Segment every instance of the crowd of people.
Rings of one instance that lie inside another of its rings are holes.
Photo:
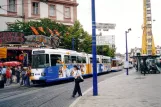
[[[30,86],[30,82],[31,68],[30,66],[28,67],[17,66],[15,67],[3,66],[5,67],[0,67],[0,73],[1,85],[3,81],[4,86],[9,86],[9,85],[14,83],[19,84],[21,85],[19,86]]]

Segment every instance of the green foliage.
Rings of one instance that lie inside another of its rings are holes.
[[[34,21],[22,22],[17,20],[15,23],[15,24],[9,26],[9,30],[12,31],[17,31],[24,32],[25,36],[34,34],[33,33],[30,27],[31,26],[36,27],[34,28],[43,27],[45,34],[37,29],[38,33],[42,35],[50,36],[50,34],[47,28],[51,29],[52,30],[56,30],[60,33],[61,37],[61,41],[60,46],[62,48],[68,49],[72,49],[72,38],[74,38],[75,42],[74,47],[76,51],[83,52],[81,51],[91,54],[92,52],[92,36],[87,33],[83,28],[79,21],[76,21],[74,24],[74,26],[70,26],[70,27],[64,25],[60,23],[58,23],[49,19],[45,18],[46,19],[41,19],[38,21]],[[112,56],[113,58],[115,51],[115,49],[114,49],[109,48],[109,46],[97,46],[97,54],[109,56]],[[68,32],[68,36],[67,34]]]
[[[50,36],[50,34],[47,28],[51,29],[52,30],[58,30],[58,32],[62,33],[60,34],[64,36],[67,30],[67,26],[66,26],[62,24],[56,23],[56,22],[46,18],[43,19],[38,20],[40,21],[34,21],[22,22],[17,20],[15,23],[15,24],[10,25],[9,28],[10,31],[16,31],[25,32],[23,33],[27,36],[28,35],[32,35],[33,33],[30,27],[31,26],[36,27],[34,28],[43,27],[46,36]],[[37,31],[38,31],[40,35],[44,35],[45,34],[37,29]]]
[[[114,57],[115,55],[115,49],[113,48],[111,48],[107,45],[103,45],[105,46],[97,46],[97,54],[108,56]]]

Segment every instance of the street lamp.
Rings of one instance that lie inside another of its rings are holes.
[[[131,30],[131,28],[129,28],[128,31],[125,31],[125,35],[126,47],[126,64],[130,64],[128,62],[128,51],[127,38],[127,32],[128,34]],[[128,76],[128,66],[126,69],[127,72],[126,72]]]
[[[96,55],[96,24],[95,20],[96,22],[95,15],[95,0],[91,0],[91,7],[92,11],[91,9],[92,13],[92,50],[93,60],[92,58],[93,66],[93,96],[97,96],[98,94],[97,78],[97,70]]]

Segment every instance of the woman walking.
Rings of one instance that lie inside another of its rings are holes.
[[[73,76],[75,81],[75,87],[74,88],[72,97],[74,98],[78,91],[79,96],[82,96],[80,85],[80,84],[78,83],[83,82],[83,78],[82,77],[81,72],[77,66],[75,64],[73,72]]]

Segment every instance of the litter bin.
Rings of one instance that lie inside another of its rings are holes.
[[[4,82],[3,75],[0,75],[0,88],[4,88]]]

